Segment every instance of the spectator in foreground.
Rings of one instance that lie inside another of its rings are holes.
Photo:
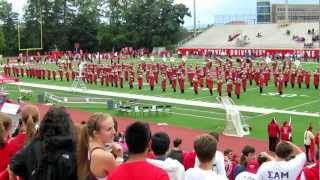
[[[16,179],[16,175],[25,180],[40,180],[44,179],[59,180],[77,180],[77,167],[75,151],[76,151],[76,141],[73,124],[68,113],[61,107],[51,107],[44,117],[41,123],[38,135],[26,146],[11,159],[10,166],[10,179],[12,180]]]
[[[152,137],[152,142],[151,147],[153,152],[155,156],[153,159],[148,159],[147,161],[152,164],[164,170],[169,174],[170,180],[184,180],[185,171],[183,165],[178,161],[169,157],[166,155],[169,149],[170,143],[170,139],[167,133],[163,132],[157,132],[159,133],[155,133]]]
[[[151,164],[146,161],[146,155],[150,149],[151,137],[151,132],[148,124],[140,122],[135,122],[127,127],[125,134],[125,140],[128,147],[129,157],[128,161],[122,164],[113,171],[111,173],[107,180],[169,180],[167,173],[163,170]]]
[[[242,156],[241,154],[239,165],[238,163],[234,169],[233,173],[233,177],[236,178],[238,174],[239,174],[247,169],[248,163],[252,164],[250,165],[256,164],[253,162],[255,159],[255,148],[251,146],[247,145],[242,149]]]
[[[258,170],[258,169],[263,163],[267,161],[274,160],[274,158],[268,154],[264,152],[263,152],[257,157],[258,165],[259,166],[252,165],[248,165],[247,169],[239,174],[238,175],[235,179],[236,180],[255,180],[257,178],[256,174]]]
[[[181,163],[183,163],[183,152],[180,147],[181,143],[182,145],[182,140],[180,138],[176,138],[173,142],[173,147],[170,152],[168,156],[169,157],[173,159],[175,159],[179,161]]]
[[[112,117],[108,114],[102,113],[96,113],[89,117],[88,122],[83,126],[81,130],[78,151],[78,175],[80,180],[91,179],[97,179],[106,178],[109,173],[117,166],[117,157],[120,163],[122,156],[122,149],[119,144],[113,143],[115,135],[114,121]]]
[[[185,180],[207,180],[211,179],[220,180],[227,180],[227,177],[222,175],[218,175],[212,168],[213,161],[217,148],[217,142],[215,138],[209,135],[204,135],[197,138],[194,143],[194,147],[197,157],[198,158],[200,163],[199,166],[194,167],[187,170],[185,176]]]
[[[224,154],[221,152],[217,150],[216,150],[213,161],[212,160],[213,164],[212,167],[215,172],[219,175],[226,176],[226,173],[224,161]],[[219,133],[215,132],[211,132],[210,135],[214,137],[216,140],[218,144],[219,141]],[[196,158],[195,163],[195,167],[198,167],[200,163],[198,159],[199,158]]]
[[[282,141],[277,145],[276,150],[276,159],[262,164],[258,171],[257,176],[257,180],[271,180],[276,179],[289,180],[293,180],[297,178],[301,171],[306,161],[306,157],[305,154],[299,147],[292,143],[288,141]]]

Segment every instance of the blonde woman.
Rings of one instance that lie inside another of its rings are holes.
[[[106,179],[108,175],[118,164],[118,160],[121,161],[123,153],[120,145],[113,143],[113,141],[115,134],[114,123],[113,119],[110,115],[103,113],[96,113],[91,116],[86,124],[84,124],[81,130],[80,135],[78,151],[78,176],[80,180],[89,179]]]

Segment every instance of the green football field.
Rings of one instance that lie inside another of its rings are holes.
[[[105,104],[89,104],[84,103],[78,104],[73,104],[63,103],[67,107],[78,109],[85,111],[94,112],[101,111],[110,113],[119,116],[129,117],[150,122],[168,123],[177,126],[204,130],[207,131],[223,131],[225,124],[225,112],[221,109],[205,108],[188,105],[179,105],[171,104],[172,107],[170,112],[157,114],[153,113],[124,113],[117,110],[108,110]],[[265,89],[263,94],[259,94],[259,90],[254,84],[248,87],[246,93],[241,93],[240,99],[233,98],[236,105],[291,111],[295,112],[316,113],[320,113],[320,90],[315,90],[313,86],[308,90],[304,84],[300,90],[297,86],[293,89],[290,87],[284,88],[284,95],[280,96],[276,94],[277,90],[273,83],[269,83],[269,86]],[[293,141],[298,144],[303,145],[303,135],[306,128],[311,124],[316,130],[320,130],[320,117],[303,116],[275,113],[267,114],[259,113],[241,112],[242,116],[252,128],[250,137],[267,140],[267,134],[266,127],[271,118],[276,117],[280,124],[291,117],[293,126]],[[146,83],[141,91],[135,85],[135,89],[129,89],[127,82],[123,88],[117,88],[102,86],[98,83],[97,85],[86,84],[88,89],[93,89],[107,91],[128,93],[160,97],[167,97],[208,102],[217,103],[217,93],[215,90],[213,96],[210,95],[207,89],[201,89],[198,95],[194,95],[192,87],[186,82],[186,86],[185,93],[181,95],[180,91],[174,92],[167,86],[167,92],[163,93],[158,85],[154,91],[150,91],[149,87]],[[69,93],[61,91],[54,91],[36,88],[20,87],[21,88],[31,90],[32,94],[29,101],[37,102],[37,95],[41,94],[45,91],[58,96],[65,97],[93,97],[93,95],[89,95],[78,93]],[[23,82],[71,87],[72,82],[56,80],[41,80],[24,77],[20,79]],[[10,97],[16,99],[20,94],[17,86],[11,85],[5,85],[5,89],[10,92]],[[305,70],[314,71],[319,65],[315,63],[301,63]],[[139,101],[140,104],[147,105],[164,105],[163,103],[155,102]],[[198,64],[202,65],[205,61],[201,60],[187,60],[187,63]],[[129,99],[113,98],[116,101],[120,101],[126,104],[130,104]],[[56,65],[42,65],[52,69],[57,69]],[[130,60],[129,62],[135,63],[139,60]]]

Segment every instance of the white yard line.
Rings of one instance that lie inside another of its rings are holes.
[[[320,102],[320,99],[312,101],[306,103],[300,104],[293,106],[288,107],[283,109],[284,110],[289,110],[296,109],[298,107],[304,106],[310,104],[317,103],[315,102]]]
[[[216,103],[212,103],[200,101],[196,101],[188,100],[173,98],[159,97],[139,95],[126,93],[122,93],[106,91],[96,90],[91,90],[87,89],[87,90],[80,89],[68,87],[51,85],[36,84],[32,83],[18,82],[14,82],[16,83],[11,83],[9,84],[20,86],[33,87],[37,88],[54,90],[72,92],[83,93],[95,95],[100,95],[113,97],[133,99],[136,99],[148,101],[153,101],[165,103],[184,105],[188,105],[201,107],[212,108],[224,109],[223,105]],[[240,111],[258,113],[265,113],[263,114],[272,113],[280,113],[285,114],[305,116],[314,117],[320,117],[320,113],[310,113],[291,111],[274,109],[260,108],[247,106],[235,105],[234,107],[236,108]]]
[[[225,119],[223,118],[215,118],[206,116],[202,116],[190,114],[181,113],[169,112],[168,113],[179,115],[186,116],[188,116],[195,117],[208,119],[212,119],[220,121],[225,121]]]

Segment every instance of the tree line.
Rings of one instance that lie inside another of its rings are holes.
[[[164,46],[166,47],[174,45],[186,35],[187,31],[182,26],[184,23],[184,16],[190,16],[189,9],[183,4],[176,4],[171,0],[28,0],[23,13],[21,16],[12,10],[12,4],[4,0],[0,0],[0,53],[4,55],[16,55],[19,51],[19,41],[20,43],[20,48],[37,48],[41,47],[41,22],[42,24],[42,46],[44,51],[57,50],[73,50],[75,43],[80,43],[80,49],[91,52],[118,50],[126,46],[137,48],[143,47],[148,48],[159,46]]]

